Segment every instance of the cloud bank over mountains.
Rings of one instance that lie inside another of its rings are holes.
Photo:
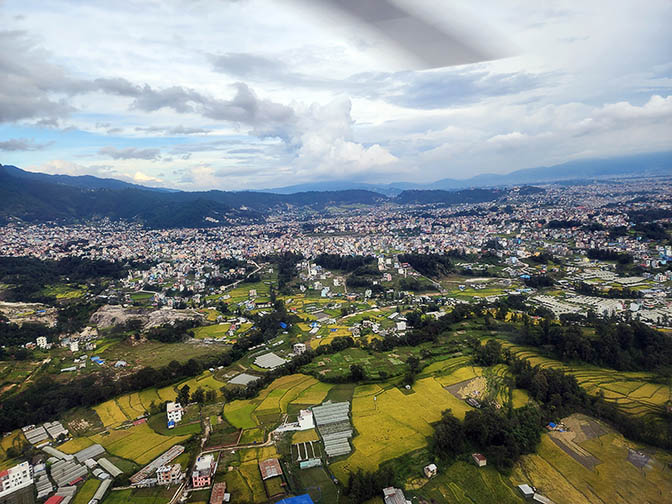
[[[519,50],[516,56],[489,62],[419,71],[403,69],[353,26],[333,24],[307,14],[299,16],[295,6],[263,0],[239,2],[126,2],[110,3],[58,0],[46,7],[36,0],[7,0],[0,5],[0,34],[0,144],[1,162],[52,173],[93,174],[182,189],[237,189],[270,187],[322,180],[352,179],[363,182],[428,181],[446,177],[465,178],[482,173],[506,173],[517,169],[584,158],[666,150],[672,142],[672,60],[669,53],[672,37],[664,24],[672,12],[672,3],[654,0],[644,5],[618,0],[607,9],[583,2],[564,2],[553,8],[522,0],[505,5],[493,0],[479,6],[479,16],[508,36]],[[439,17],[448,13],[441,3],[422,0]]]

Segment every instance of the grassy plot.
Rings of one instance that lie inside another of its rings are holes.
[[[446,468],[439,468],[439,474],[424,485],[421,489],[407,492],[407,498],[414,497],[420,497],[447,504],[469,503],[478,504],[489,504],[493,503],[506,504],[517,504],[525,501],[509,481],[492,467],[479,468],[470,463],[459,461]]]
[[[231,325],[226,323],[216,324],[217,325],[204,326],[198,327],[194,329],[194,337],[198,339],[213,338],[211,339],[225,338],[228,336],[228,332],[231,326]]]
[[[93,497],[100,484],[100,481],[96,479],[87,479],[83,485],[77,493],[73,501],[72,500],[73,504],[88,504]]]
[[[153,488],[144,488],[131,490],[111,491],[103,501],[103,504],[167,504],[174,495],[174,488],[170,489],[163,487],[155,487]]]
[[[258,397],[247,400],[237,400],[226,404],[224,408],[224,415],[227,421],[232,425],[239,428],[248,429],[260,425],[277,423],[280,413],[286,413],[289,405],[299,397],[306,390],[318,384],[314,378],[303,374],[295,374],[282,377],[277,379],[259,393]]]

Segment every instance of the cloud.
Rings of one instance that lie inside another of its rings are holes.
[[[138,159],[149,160],[154,160],[159,158],[161,150],[152,148],[142,149],[131,147],[120,149],[109,146],[101,148],[98,152],[99,154],[108,156],[116,160]]]
[[[51,91],[66,91],[72,83],[62,68],[51,63],[47,52],[38,48],[25,32],[17,30],[0,30],[0,67],[2,74],[0,81],[0,122],[12,122],[24,119],[54,119],[66,116],[75,109],[66,102],[52,96]]]
[[[181,125],[172,127],[164,126],[136,127],[134,131],[160,134],[167,136],[177,136],[200,135],[208,134],[209,130],[203,128],[189,127],[185,127]]]
[[[35,143],[33,139],[17,138],[4,141],[0,141],[0,151],[33,151],[42,150],[50,144],[39,144]]]

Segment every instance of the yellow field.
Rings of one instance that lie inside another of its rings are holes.
[[[111,430],[108,435],[98,434],[89,438],[92,442],[101,444],[107,451],[114,455],[134,461],[141,465],[146,464],[152,460],[172,446],[186,440],[190,436],[163,436],[156,433],[145,423],[127,429]]]
[[[22,445],[28,442],[19,428],[7,436],[0,439],[0,470],[3,470],[16,464],[18,461],[14,459],[10,459],[6,452],[8,449],[13,448],[20,452]]]
[[[226,384],[217,380],[216,380],[210,371],[206,371],[199,376],[183,382],[179,383],[176,387],[178,390],[188,384],[191,394],[199,388],[201,388],[206,391],[211,390],[215,391],[219,397],[221,394],[221,388]],[[174,400],[175,396],[173,396],[171,400]]]
[[[637,448],[634,444],[627,441],[619,434],[613,432],[579,444],[602,461],[594,470],[589,470],[577,462],[554,444],[547,434],[543,435],[537,454],[524,456],[514,470],[511,477],[512,484],[530,483],[537,487],[540,492],[559,504],[572,504],[576,503],[601,504],[607,502],[615,504],[662,504],[670,502],[669,497],[672,493],[672,480],[669,469],[665,466],[672,460],[672,456],[661,451],[657,452],[651,462],[651,468],[640,470],[627,461],[628,447]]]
[[[252,495],[252,503],[263,503],[267,502],[267,498],[263,482],[259,470],[257,460],[253,462],[243,463],[238,469],[241,476]]]
[[[162,402],[165,401],[174,401],[177,395],[177,394],[173,386],[168,386],[157,390],[157,394]]]
[[[417,381],[413,387],[414,394],[404,394],[397,388],[391,388],[381,393],[371,386],[357,387],[353,399],[352,414],[354,426],[359,434],[352,439],[355,450],[346,460],[331,465],[331,469],[339,479],[346,480],[347,472],[358,469],[376,470],[380,463],[426,446],[428,437],[432,435],[433,429],[430,424],[439,420],[444,410],[451,409],[455,416],[462,419],[470,407],[445,390],[435,378],[425,378]]]
[[[122,423],[128,419],[115,400],[109,400],[93,408],[101,420],[104,426],[107,427],[114,426]]]
[[[159,396],[156,389],[152,388],[141,391],[138,393],[141,405],[145,410],[149,411],[152,401],[155,405],[159,405],[163,400]]]
[[[315,429],[311,429],[303,431],[297,431],[293,433],[292,438],[292,443],[299,443],[313,441],[318,441],[319,438]]]
[[[89,438],[83,437],[78,438],[74,438],[59,446],[58,449],[64,453],[69,454],[73,454],[77,452],[94,444]]]

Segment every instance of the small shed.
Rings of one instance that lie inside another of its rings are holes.
[[[427,478],[431,478],[437,474],[438,470],[437,466],[436,465],[432,463],[423,468],[424,473]]]
[[[479,453],[472,453],[472,458],[475,464],[479,467],[483,467],[487,465],[487,460],[485,456]]]
[[[535,492],[534,488],[527,484],[520,484],[522,485],[518,485],[518,488],[522,494],[526,499],[530,499],[534,496]]]

